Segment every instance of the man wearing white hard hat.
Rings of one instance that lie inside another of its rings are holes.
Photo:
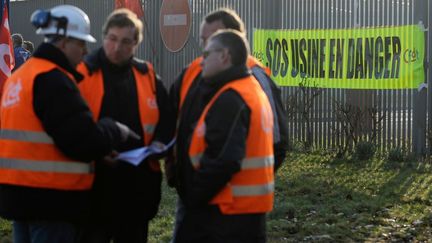
[[[75,224],[86,211],[89,202],[88,194],[94,179],[93,161],[111,154],[114,147],[130,138],[137,137],[128,127],[109,118],[105,118],[95,123],[90,110],[80,94],[76,84],[82,77],[75,68],[87,51],[85,43],[97,41],[90,35],[90,22],[87,15],[79,8],[69,5],[60,5],[48,10],[38,10],[31,16],[31,22],[37,29],[36,34],[44,35],[45,39],[29,60],[6,81],[0,108],[0,216],[14,221],[13,232],[15,243],[43,243],[54,242],[71,243],[75,241],[77,233]]]

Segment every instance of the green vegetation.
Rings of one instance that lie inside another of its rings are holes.
[[[335,160],[332,155],[319,153],[306,155],[293,153],[288,156],[286,165],[278,172],[275,209],[269,216],[268,227],[269,237],[272,242],[287,241],[341,241],[345,242],[356,241],[409,241],[413,240],[422,241],[427,241],[432,238],[431,228],[432,224],[432,167],[430,163],[410,162],[391,162],[375,158],[366,161],[350,160]]]
[[[298,153],[290,153],[285,164],[278,173],[276,181],[276,190],[275,209],[268,215],[268,236],[269,242],[296,242],[300,241],[317,242],[432,242],[432,164],[428,162],[391,161],[377,156],[371,159],[362,161],[355,159],[334,159],[333,154],[321,153],[304,154]],[[176,195],[174,190],[164,187],[163,199],[158,216],[151,223],[149,237],[149,242],[169,242],[171,236],[174,219]],[[0,220],[0,237],[10,234],[10,224]]]
[[[11,224],[7,221],[1,218],[0,219],[0,243],[7,243],[11,242],[11,233],[12,229],[11,228]]]

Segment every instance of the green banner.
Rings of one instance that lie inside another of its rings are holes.
[[[376,28],[336,29],[292,30],[279,30],[255,29],[253,36],[253,55],[265,65],[271,69],[272,77],[280,86],[297,86],[304,77],[308,77],[308,83],[315,84],[319,87],[328,88],[367,89],[396,89],[417,88],[424,81],[424,32],[419,26],[415,25]]]

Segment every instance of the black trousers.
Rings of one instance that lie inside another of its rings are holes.
[[[177,215],[173,242],[178,243],[256,243],[266,243],[266,225],[265,214],[249,214],[227,215],[223,215],[216,206],[210,206],[206,208],[191,210],[184,207],[177,211]]]
[[[120,221],[115,223],[107,224],[102,223],[90,225],[84,225],[80,230],[78,239],[78,243],[110,243],[112,239],[113,243],[147,243],[148,227],[148,222],[139,222],[141,223]]]

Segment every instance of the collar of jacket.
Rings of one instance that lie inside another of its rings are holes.
[[[252,74],[246,65],[240,65],[238,66],[234,66],[217,74],[214,76],[207,79],[204,79],[204,83],[208,86],[213,87],[211,88],[221,87],[230,81],[240,79],[250,75]]]
[[[113,64],[108,60],[104,51],[102,47],[84,57],[84,62],[89,70],[90,74],[96,71],[101,68],[102,64],[108,65],[113,67],[115,69],[123,70],[128,68],[131,66],[135,67],[135,68],[143,74],[147,73],[148,69],[147,65],[144,60],[139,59],[135,57],[131,58],[129,62],[127,62],[124,66],[120,66]]]
[[[226,84],[232,81],[240,79],[251,75],[250,71],[246,65],[241,65],[239,66],[234,66],[220,73],[219,73],[212,77],[203,80],[200,85],[200,96],[208,102],[214,94]]]
[[[76,69],[71,66],[68,60],[62,51],[61,51],[53,45],[49,43],[42,43],[35,51],[33,56],[39,58],[45,59],[52,62],[56,64],[67,71],[71,74],[72,74],[76,81],[76,82],[80,82],[83,78],[83,75],[76,71]]]

